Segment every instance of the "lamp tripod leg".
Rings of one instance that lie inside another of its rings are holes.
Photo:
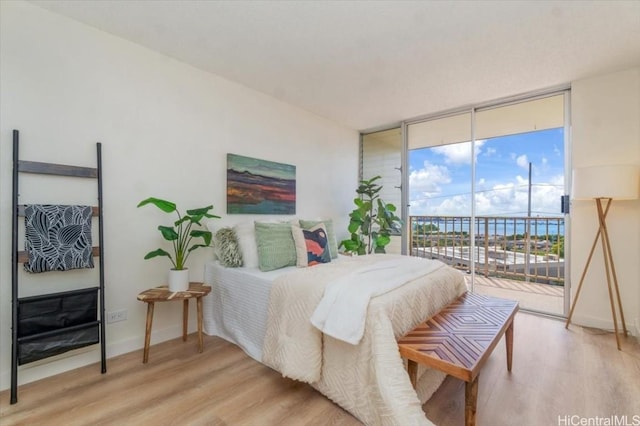
[[[626,326],[623,313],[615,271],[610,242],[606,225],[606,211],[603,211],[602,206],[602,199],[596,199],[599,219],[601,232],[600,233],[602,244],[606,276],[613,320],[617,346],[618,350],[621,350],[618,328],[618,323],[616,313],[616,309],[614,300],[613,291],[615,288],[618,304],[618,308],[621,318],[625,335],[627,336]],[[611,201],[611,199],[607,199],[607,211]],[[614,281],[614,286],[612,286],[611,280],[612,276]]]
[[[603,253],[607,283],[616,341],[618,350],[621,350],[616,309],[613,293],[615,289],[615,296],[620,314],[625,338],[628,334],[622,307],[621,299],[617,279],[606,222],[606,219],[612,199],[610,198],[595,198],[599,224],[598,230],[595,237],[583,272],[565,325],[565,328],[568,328],[589,267],[599,239],[601,241]],[[604,210],[602,203],[603,199],[607,201]]]
[[[579,298],[583,283],[585,278],[593,256],[596,246],[600,237],[601,232],[601,228],[599,227],[594,239],[591,249],[586,262],[585,267],[581,276],[575,297],[572,303],[569,315],[564,328],[568,328],[576,305]],[[606,216],[606,210],[605,213]]]
[[[627,329],[623,311],[617,277],[609,238],[608,231],[605,226],[603,235],[606,242],[607,252],[611,269],[611,275],[613,279],[614,288],[621,320],[624,334],[626,338],[628,335],[628,331]]]

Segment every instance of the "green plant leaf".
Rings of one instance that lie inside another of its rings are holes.
[[[164,250],[160,248],[157,249],[146,254],[144,258],[146,260],[159,256],[164,256],[168,257],[172,260],[173,260],[170,254]]]
[[[188,252],[190,252],[198,248],[205,247],[209,247],[208,245],[200,244],[193,244],[188,250]]]
[[[163,211],[169,213],[176,211],[176,204],[172,202],[160,199],[154,197],[150,197],[140,202],[137,206],[138,208],[148,204],[152,204],[154,205]]]
[[[360,227],[362,223],[361,221],[355,220],[352,219],[349,224],[348,227],[349,234],[350,233],[355,233]]]
[[[175,231],[173,227],[169,227],[160,225],[157,229],[161,232],[164,239],[168,241],[173,241],[178,239],[179,237],[178,233]]]
[[[213,204],[209,206],[195,209],[191,209],[186,211],[187,214],[193,216],[203,216],[208,213],[209,210],[213,209]]]
[[[191,220],[190,216],[182,216],[184,217],[180,217],[178,220],[174,222],[174,226],[177,227],[178,227],[185,222],[189,221],[190,223],[191,221]]]
[[[402,223],[399,217],[395,215],[396,208],[392,203],[387,204],[380,198],[379,194],[383,187],[377,183],[381,176],[376,176],[367,180],[361,180],[356,190],[359,197],[353,200],[356,207],[349,215],[350,219],[348,229],[352,236],[351,240],[346,240],[341,243],[347,251],[356,252],[361,255],[373,252],[384,253],[384,246],[389,245],[391,232],[399,231]]]
[[[210,246],[212,238],[212,233],[209,231],[197,230],[193,230],[190,232],[190,236],[196,238],[203,238],[204,242],[204,245],[198,245],[198,247],[205,247]]]
[[[390,237],[387,235],[378,235],[376,239],[375,238],[375,243],[376,247],[383,247],[389,244],[391,241]]]
[[[138,206],[139,207],[149,204],[153,204],[162,210],[169,213],[174,211],[177,216],[177,220],[173,223],[174,227],[161,225],[156,228],[160,231],[164,239],[172,243],[173,252],[175,256],[175,261],[167,251],[159,249],[149,253],[144,259],[148,259],[159,256],[164,256],[169,257],[175,269],[184,269],[185,265],[190,253],[197,248],[206,247],[210,247],[212,239],[212,235],[210,231],[191,229],[194,224],[202,226],[200,222],[204,217],[211,218],[221,218],[219,216],[209,213],[213,206],[187,210],[187,214],[181,215],[174,203],[160,199],[151,197],[140,202]],[[192,238],[202,238],[204,244],[192,244]]]
[[[371,231],[371,217],[368,216],[364,218],[361,225],[362,234],[366,236],[366,235],[370,235]]]
[[[357,249],[357,243],[351,240],[342,240],[340,246],[344,246],[346,251],[350,252],[356,249]]]

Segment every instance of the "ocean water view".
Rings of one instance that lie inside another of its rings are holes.
[[[565,231],[565,223],[563,217],[538,217],[534,218],[516,217],[483,216],[475,218],[475,235],[502,235],[506,236],[515,235],[522,235],[526,233],[529,227],[531,235],[544,236],[564,235]],[[412,216],[411,222],[415,232],[419,226],[424,226],[425,231],[429,232],[429,225],[432,225],[430,232],[461,232],[470,233],[471,218],[462,216]],[[438,229],[433,229],[434,225]]]

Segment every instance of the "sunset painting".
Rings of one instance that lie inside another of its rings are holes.
[[[231,154],[227,154],[227,214],[296,214],[296,166]]]

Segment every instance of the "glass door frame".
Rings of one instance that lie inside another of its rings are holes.
[[[564,133],[564,193],[568,195],[571,184],[571,92],[570,84],[492,101],[419,117],[401,122],[402,151],[401,155],[402,169],[401,185],[402,217],[403,223],[407,224],[409,219],[410,200],[409,187],[409,149],[408,126],[428,121],[440,119],[462,114],[470,114],[471,118],[470,128],[471,134],[471,155],[474,156],[476,139],[476,113],[487,110],[563,94],[564,109],[563,113]],[[564,261],[564,288],[563,313],[560,317],[566,317],[569,311],[571,290],[570,273],[570,247],[566,242],[570,240],[571,225],[570,214],[564,213],[565,226]],[[476,170],[475,161],[471,161],[471,223],[475,223],[476,213],[476,196],[475,192]],[[406,255],[409,245],[407,229],[405,225],[402,234],[402,254]],[[475,252],[475,226],[470,226],[470,247],[471,253]],[[475,262],[469,262],[471,275],[471,290],[472,292],[475,280]],[[538,312],[545,315],[556,316],[548,313]]]

